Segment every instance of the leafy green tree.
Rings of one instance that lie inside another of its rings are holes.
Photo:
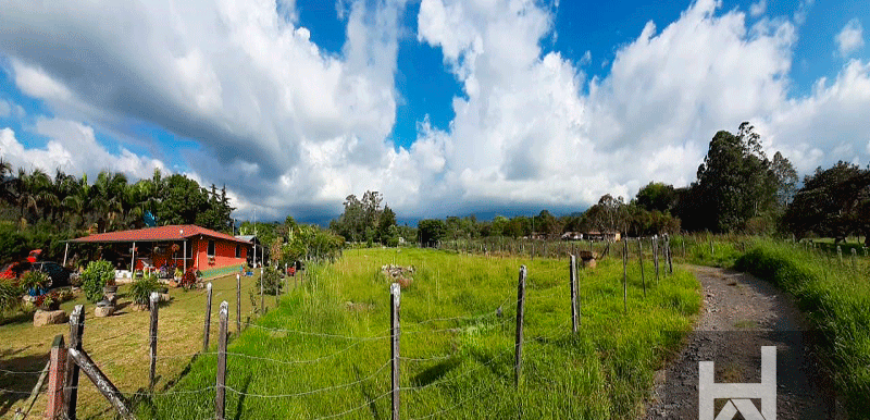
[[[810,233],[825,237],[833,237],[836,242],[841,242],[849,235],[856,232],[865,235],[865,244],[870,247],[870,169],[861,169],[856,165],[841,161],[825,171],[819,167],[813,175],[805,177],[803,187],[796,193],[792,202],[788,205],[782,220],[784,227],[800,238]]]
[[[658,182],[651,182],[639,190],[636,196],[637,205],[642,208],[648,211],[656,211],[663,212],[672,210],[676,203],[677,196],[673,186]]]
[[[737,136],[725,131],[718,132],[710,142],[709,149],[704,161],[698,169],[696,190],[691,193],[699,199],[698,208],[700,219],[699,227],[718,232],[727,232],[744,228],[749,219],[775,209],[780,182],[771,167],[771,163],[761,149],[760,138],[749,123],[744,122],[740,126]]]
[[[395,228],[397,224],[395,212],[386,205],[380,216],[377,231],[377,240],[385,245],[389,245],[388,242],[394,239],[397,241],[397,232]]]
[[[445,236],[446,232],[446,225],[444,221],[437,219],[423,219],[418,222],[418,230],[421,243],[425,246],[433,246]]]

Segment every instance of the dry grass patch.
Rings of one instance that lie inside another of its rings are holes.
[[[120,299],[117,312],[109,318],[95,318],[94,305],[86,302],[82,296],[61,306],[69,315],[75,305],[84,304],[86,313],[83,347],[113,383],[130,398],[148,391],[149,371],[149,330],[150,312],[134,311],[130,298],[125,296],[129,286],[119,286]],[[162,305],[159,311],[157,376],[154,391],[161,392],[176,382],[195,354],[202,350],[206,293],[204,289],[185,290],[170,288],[171,301]],[[32,315],[21,315],[0,326],[0,369],[14,371],[38,371],[44,368],[49,356],[51,341],[58,334],[63,334],[68,343],[69,324],[52,325],[36,328],[32,326]],[[0,388],[12,392],[0,393],[0,418],[11,418],[16,409],[23,405],[38,378],[38,374],[11,374],[0,372]],[[214,344],[218,329],[219,304],[223,299],[230,303],[230,332],[235,333],[236,283],[235,274],[211,280],[213,284],[213,297],[210,334]],[[80,385],[78,410],[79,418],[112,418],[111,405],[99,394],[94,386],[83,375]],[[256,277],[242,277],[241,311],[243,323],[250,316],[253,306],[248,292],[256,285]],[[39,396],[28,418],[39,418],[44,413],[46,401],[44,396]],[[267,307],[275,304],[274,296],[265,300]]]

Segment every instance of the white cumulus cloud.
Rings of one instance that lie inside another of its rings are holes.
[[[864,46],[863,32],[863,28],[860,22],[857,18],[854,18],[848,22],[838,34],[835,39],[837,44],[840,55],[844,57],[848,56]]]
[[[606,76],[589,78],[582,69],[591,53],[576,63],[549,49],[557,9],[532,0],[421,0],[416,41],[438,48],[463,91],[451,101],[455,117],[444,130],[418,121],[418,137],[410,147],[394,147],[389,137],[395,123],[397,105],[395,79],[404,0],[337,2],[347,24],[345,44],[340,54],[326,53],[313,42],[310,30],[300,25],[293,0],[160,1],[120,8],[109,2],[0,2],[0,55],[7,57],[14,84],[25,94],[44,100],[59,117],[40,120],[34,129],[51,139],[46,147],[25,149],[9,129],[3,130],[3,153],[21,161],[93,171],[115,161],[150,169],[161,165],[158,159],[107,151],[94,141],[93,127],[117,133],[138,122],[153,124],[201,144],[201,149],[180,149],[192,175],[204,183],[228,184],[242,217],[281,218],[289,212],[300,218],[338,214],[345,196],[378,189],[401,217],[424,217],[508,208],[582,209],[606,193],[629,197],[651,179],[683,186],[692,181],[714,133],[750,120],[758,129],[768,150],[781,150],[803,172],[840,160],[869,161],[870,63],[850,59],[833,80],[821,79],[808,95],[792,96],[790,75],[799,29],[813,1],[802,0],[793,20],[764,18],[764,0],[746,10],[723,10],[721,1],[697,0],[673,22],[650,22],[634,30],[638,37],[617,49]],[[96,160],[86,147],[98,147]]]
[[[117,152],[111,152],[97,142],[93,128],[73,121],[59,119],[39,118],[36,122],[34,132],[49,139],[44,147],[27,147],[18,140],[14,131],[10,128],[0,129],[0,150],[4,159],[9,162],[16,168],[24,168],[25,170],[40,169],[53,176],[56,169],[79,176],[83,173],[93,177],[102,170],[124,173],[134,179],[150,177],[156,168],[165,172],[165,166],[161,161],[137,155],[123,147]]]

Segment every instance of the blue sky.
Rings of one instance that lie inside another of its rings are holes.
[[[112,3],[0,1],[0,156],[20,167],[93,174],[102,169],[125,172],[133,179],[148,176],[156,169],[185,173],[203,183],[226,184],[235,199],[239,218],[281,219],[288,213],[301,220],[321,221],[339,214],[344,196],[378,189],[403,220],[459,214],[515,214],[545,208],[560,214],[583,209],[607,192],[628,198],[651,179],[681,185],[691,182],[714,132],[735,128],[746,119],[755,124],[770,152],[781,150],[802,173],[843,159],[864,165],[870,162],[870,55],[864,26],[870,24],[870,6],[864,1],[792,1],[602,2],[509,0],[257,1],[212,0],[147,2],[121,8]]]

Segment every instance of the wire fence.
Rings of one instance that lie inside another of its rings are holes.
[[[143,352],[134,352],[121,358],[105,359],[94,355],[97,366],[106,366],[113,363],[141,362],[151,360],[180,360],[184,363],[196,358],[224,358],[241,361],[236,366],[244,366],[245,361],[255,361],[278,366],[315,364],[338,358],[350,352],[361,349],[362,345],[374,344],[394,339],[390,328],[367,336],[342,334],[326,331],[310,331],[269,326],[260,321],[239,323],[247,330],[283,334],[289,336],[313,337],[349,343],[327,354],[309,358],[280,359],[234,351],[206,351],[150,355]],[[516,311],[520,300],[526,305],[526,310],[534,309],[535,302],[544,302],[561,296],[568,300],[572,291],[568,281],[551,283],[548,278],[563,272],[565,281],[569,276],[569,266],[530,272],[525,285],[527,294],[520,299],[509,293],[491,310],[451,317],[439,317],[403,323],[401,336],[456,334],[462,332],[462,327],[444,328],[444,324],[477,324],[487,320],[487,325],[496,331],[517,321],[503,314]],[[140,396],[149,398],[181,395],[214,394],[222,390],[233,396],[257,399],[290,399],[345,390],[369,382],[373,382],[393,365],[394,359],[390,358],[360,379],[299,392],[249,392],[231,385],[219,384],[187,390],[142,391],[118,390],[128,401]],[[416,394],[425,390],[455,384],[515,355],[517,347],[522,345],[518,343],[483,362],[477,362],[475,366],[451,377],[432,381],[426,384],[398,386],[365,402],[320,418],[324,419],[344,417],[398,392]],[[495,390],[500,385],[491,384],[487,387],[478,388],[449,406],[417,418],[422,419],[437,417],[462,407],[467,403]],[[462,360],[464,356],[455,352],[431,354],[411,354],[407,356],[396,355],[398,362],[420,364],[450,360]],[[554,338],[571,334],[571,319],[564,319],[545,334],[539,332],[529,337],[533,341],[540,343]],[[579,285],[581,289],[596,287],[606,283],[614,283],[613,279],[590,277],[583,278]],[[47,370],[19,371],[0,369],[3,375],[40,375]],[[165,339],[161,335],[132,335],[134,343],[150,344],[152,338]],[[205,328],[218,339],[220,328],[216,318]],[[31,395],[28,391],[0,388],[0,394]],[[831,263],[836,257],[819,252],[813,253],[818,256],[818,261]],[[100,339],[106,341],[132,336],[128,331]],[[206,299],[205,293],[197,293],[184,299]],[[614,247],[611,252],[623,252],[622,247]],[[651,258],[651,249],[643,254],[645,258]],[[77,390],[80,386],[67,387],[66,391]],[[644,271],[651,272],[652,268],[648,265]],[[235,322],[230,318],[227,328]],[[642,255],[636,254],[634,262]]]

